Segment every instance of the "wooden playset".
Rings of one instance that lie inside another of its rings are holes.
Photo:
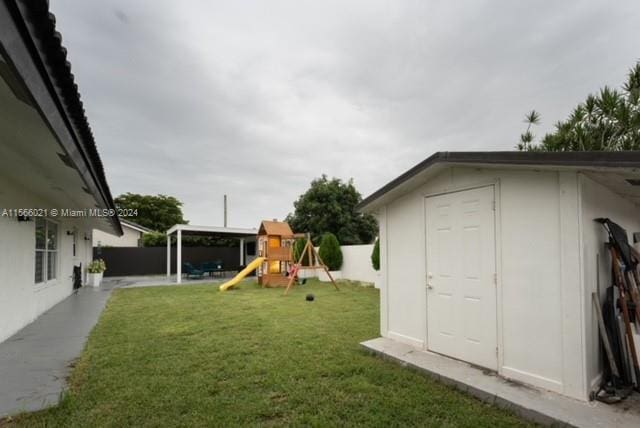
[[[297,237],[286,222],[270,221],[263,221],[260,226],[257,238],[258,256],[265,258],[257,270],[258,283],[263,287],[283,287],[287,285],[288,279],[285,275],[289,270],[293,262],[293,246]]]
[[[286,295],[298,278],[298,272],[307,269],[324,269],[337,290],[337,285],[311,243],[308,234],[294,234],[287,222],[263,221],[260,226],[257,238],[258,256],[265,258],[257,270],[258,282],[263,287],[286,287]],[[298,261],[293,260],[293,249],[296,239],[308,239]],[[308,267],[302,264],[305,253],[309,262]]]
[[[219,287],[222,292],[230,289],[255,270],[259,284],[263,287],[286,287],[285,296],[298,279],[299,272],[306,269],[310,270],[323,269],[327,274],[337,291],[337,285],[330,274],[328,269],[311,243],[309,234],[294,234],[287,222],[263,221],[260,226],[257,238],[258,257],[247,266],[232,279],[226,282]],[[306,238],[306,244],[297,262],[293,258],[293,250],[296,240]],[[304,255],[307,255],[308,265],[303,266]]]

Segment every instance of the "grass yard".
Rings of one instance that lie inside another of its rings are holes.
[[[369,426],[463,426],[474,427],[521,426],[527,423],[510,414],[436,382],[416,372],[371,355],[360,349],[359,342],[377,336],[379,331],[378,290],[345,284],[338,293],[331,286],[314,282],[298,288],[286,298],[280,289],[260,289],[254,282],[245,282],[237,289],[223,294],[211,285],[116,290],[72,374],[70,390],[59,406],[37,413],[20,415],[9,425],[28,426],[137,426],[311,425],[316,426],[362,425]],[[314,292],[318,299],[311,304],[303,299],[307,292]]]

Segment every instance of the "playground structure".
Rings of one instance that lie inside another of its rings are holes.
[[[288,223],[275,221],[262,221],[258,231],[257,242],[258,256],[265,258],[257,271],[258,283],[263,287],[285,287],[288,283],[288,278],[286,274],[291,269],[293,261],[293,247],[296,239],[304,237],[304,234],[294,234]]]
[[[299,272],[303,270],[310,270],[323,269],[327,274],[336,289],[340,290],[311,242],[309,234],[294,234],[287,222],[262,221],[258,232],[257,239],[258,257],[232,279],[220,286],[220,291],[226,291],[237,284],[248,275],[255,270],[260,285],[264,288],[286,287],[285,296],[297,280]],[[306,244],[297,261],[293,257],[293,248],[297,239],[306,238]],[[307,255],[308,266],[303,266],[304,255]]]

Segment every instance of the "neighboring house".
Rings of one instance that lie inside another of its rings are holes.
[[[81,266],[80,282],[92,257],[91,236],[94,227],[117,235],[122,233],[118,218],[109,211],[115,209],[100,159],[60,37],[55,28],[55,19],[48,11],[47,2],[43,0],[23,1],[6,0],[0,3],[0,313],[0,341],[4,340],[73,292],[74,267]]]
[[[604,291],[611,283],[609,254],[605,247],[607,236],[602,226],[593,219],[608,216],[625,228],[629,234],[640,231],[640,152],[566,152],[544,153],[520,152],[444,152],[433,155],[365,199],[358,207],[360,211],[377,213],[380,227],[381,273],[381,334],[386,337],[495,371],[503,376],[586,401],[590,391],[597,388],[602,368],[597,326],[590,294],[597,290],[604,299]]]
[[[122,226],[123,234],[119,236],[96,229],[93,232],[93,247],[139,247],[143,246],[143,234],[152,232],[152,230],[127,220],[120,218],[120,222]]]

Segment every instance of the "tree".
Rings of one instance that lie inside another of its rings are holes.
[[[321,177],[313,180],[310,187],[294,204],[294,213],[287,216],[286,220],[295,232],[310,232],[313,243],[318,244],[320,237],[326,232],[330,232],[337,236],[340,242],[346,245],[371,243],[377,234],[377,221],[372,215],[355,212],[356,205],[362,201],[362,197],[353,184],[352,179],[345,183],[337,178],[328,179],[326,175],[322,175]]]
[[[160,195],[143,195],[131,193],[126,193],[115,198],[115,203],[119,209],[126,209],[137,210],[137,217],[131,219],[139,224],[155,231],[164,232],[176,224],[187,224],[188,222],[183,217],[182,202],[172,196]]]
[[[297,262],[302,254],[302,252],[305,248],[307,241],[308,240],[304,238],[302,239],[297,239],[294,244],[293,249],[293,257],[295,262]],[[302,264],[306,266],[310,265],[309,260],[308,253],[305,252],[305,254],[302,260]]]
[[[182,245],[185,247],[228,247],[230,248],[239,247],[239,243],[237,239],[231,239],[212,236],[182,236]],[[142,238],[144,247],[166,247],[167,238],[166,233],[153,231],[153,232],[143,234]],[[175,246],[175,236],[172,241]]]
[[[517,146],[519,150],[530,150],[531,146],[533,143],[535,136],[531,130],[532,125],[538,125],[540,122],[540,114],[534,110],[533,110],[525,116],[524,122],[528,124],[526,131],[520,136],[520,142]]]
[[[519,150],[538,151],[609,151],[640,150],[640,61],[629,72],[627,81],[620,91],[605,86],[597,95],[590,95],[574,109],[569,118],[556,124],[554,131],[546,135],[539,144],[533,144],[534,137],[529,131],[532,124],[538,124],[540,118],[538,114],[535,121],[528,121],[529,125],[526,132],[522,134],[520,143],[516,146]]]
[[[380,244],[379,239],[376,239],[373,250],[371,256],[372,267],[377,271],[381,270],[380,269]]]
[[[322,260],[330,271],[336,271],[340,269],[342,265],[343,259],[339,241],[333,233],[325,233],[322,238],[319,250],[319,255]]]

